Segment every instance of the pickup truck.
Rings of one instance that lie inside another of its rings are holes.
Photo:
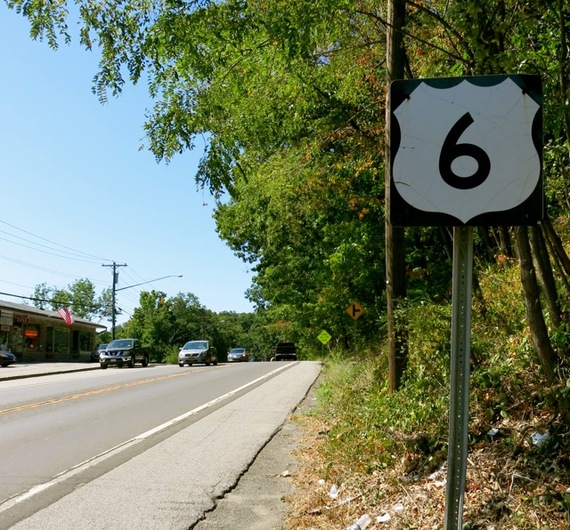
[[[297,348],[293,342],[281,342],[275,346],[272,361],[289,360],[297,360]]]
[[[116,339],[108,344],[105,350],[100,352],[99,361],[101,369],[105,369],[109,366],[114,366],[121,367],[126,365],[132,368],[138,361],[144,367],[148,366],[149,362],[149,355],[147,350],[141,346],[138,339],[130,338]]]

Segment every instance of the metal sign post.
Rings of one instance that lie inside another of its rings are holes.
[[[454,227],[454,240],[452,280],[452,318],[451,341],[450,388],[448,465],[447,482],[445,530],[460,530],[462,525],[463,500],[464,496],[466,477],[468,442],[470,352],[472,274],[473,270],[473,227]]]
[[[399,226],[454,226],[449,427],[448,470],[445,523],[445,530],[461,530],[466,477],[468,442],[471,306],[473,262],[473,226],[502,225],[507,226],[536,224],[544,217],[544,194],[542,178],[542,86],[539,76],[519,75],[455,78],[421,79],[395,81],[391,84],[390,137],[390,223]]]

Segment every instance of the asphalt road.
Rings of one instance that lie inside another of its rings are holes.
[[[0,446],[10,447],[10,452],[0,452],[0,501],[48,480],[52,477],[125,443],[159,426],[191,420],[187,416],[188,411],[199,411],[205,405],[234,398],[236,393],[250,390],[252,386],[287,368],[287,364],[277,365],[269,363],[244,363],[235,365],[180,367],[173,365],[153,365],[146,368],[99,370],[87,372],[58,374],[48,377],[6,381],[0,386]],[[198,414],[192,414],[192,421]]]
[[[236,513],[231,514],[226,526],[220,521],[204,528],[280,528],[284,510],[281,488],[287,485],[282,473],[293,464],[290,454],[295,438],[287,433],[295,427],[286,421],[289,414],[304,398],[321,371],[318,363],[303,362],[299,363],[272,363],[272,368],[284,367],[278,373],[228,398],[216,399],[187,411],[186,417],[156,430],[152,429],[57,475],[4,502],[0,507],[0,528],[23,530],[43,529],[140,529],[199,528],[199,524],[212,524],[212,517],[223,517],[224,507],[246,484],[254,484],[249,503],[239,502],[244,517],[243,524],[236,525]],[[255,469],[264,469],[264,461],[269,473],[255,474]],[[264,458],[271,450],[276,450],[277,458]],[[262,518],[255,527],[253,513]],[[259,486],[267,495],[261,500]],[[265,484],[266,479],[273,482],[273,488]]]

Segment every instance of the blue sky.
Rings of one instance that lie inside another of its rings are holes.
[[[143,125],[145,109],[152,107],[144,85],[126,87],[123,95],[102,106],[91,90],[91,80],[96,71],[98,55],[82,50],[77,41],[69,47],[62,43],[56,52],[45,43],[31,40],[27,21],[0,2],[0,9],[0,243],[0,292],[31,296],[35,285],[42,283],[64,289],[78,278],[89,278],[99,292],[112,284],[111,263],[128,264],[119,268],[118,289],[165,276],[182,274],[183,278],[169,278],[117,292],[117,306],[125,311],[119,322],[124,321],[138,304],[140,290],[158,289],[173,297],[179,293],[193,293],[209,310],[245,312],[254,309],[244,294],[251,282],[252,274],[247,265],[237,258],[217,236],[212,215],[213,200],[206,191],[197,191],[194,179],[201,148],[178,156],[169,165],[157,163],[150,152],[138,150],[144,141]],[[0,299],[16,302],[21,300],[0,294]]]

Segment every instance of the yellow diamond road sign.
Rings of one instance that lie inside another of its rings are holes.
[[[320,342],[324,345],[328,343],[332,337],[331,336],[326,330],[322,330],[317,337]]]
[[[350,317],[356,320],[361,316],[364,314],[365,310],[358,302],[353,302],[346,310]]]

